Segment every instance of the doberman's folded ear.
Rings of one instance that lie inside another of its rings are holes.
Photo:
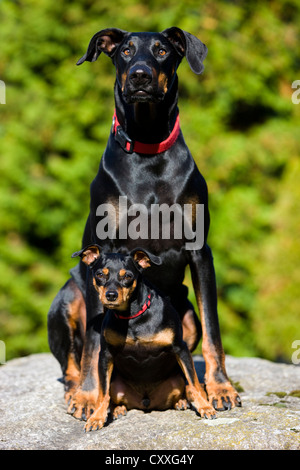
[[[172,27],[162,31],[162,34],[167,37],[181,56],[185,56],[189,64],[192,71],[197,74],[201,74],[204,69],[203,62],[207,54],[207,48],[205,44],[201,42],[198,38],[188,32],[184,31],[177,27]]]
[[[93,62],[97,60],[98,56],[103,52],[110,57],[113,57],[117,47],[128,33],[127,31],[122,30],[114,28],[108,28],[110,29],[105,29],[98,32],[91,38],[86,54],[78,60],[77,65],[81,64],[85,61]]]
[[[89,245],[81,250],[72,254],[72,258],[79,256],[80,256],[82,260],[86,265],[90,265],[96,261],[100,256],[101,248],[99,245]]]
[[[152,254],[145,250],[140,248],[135,248],[130,254],[138,265],[144,269],[145,269],[151,266],[151,264],[160,265],[162,264],[161,258]]]

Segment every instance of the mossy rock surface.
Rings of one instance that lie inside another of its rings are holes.
[[[12,360],[0,368],[0,407],[1,411],[0,432],[0,449],[83,450],[195,450],[222,449],[231,450],[253,449],[300,450],[300,399],[298,395],[300,380],[300,366],[274,363],[256,358],[242,358],[226,357],[227,372],[232,382],[239,383],[244,391],[240,393],[244,407],[224,412],[219,412],[216,420],[203,420],[191,410],[181,411],[170,410],[163,412],[154,411],[147,414],[137,410],[129,411],[127,416],[112,422],[101,430],[85,434],[83,430],[84,423],[75,419],[66,413],[66,406],[63,399],[63,386],[58,380],[60,373],[59,365],[50,354],[40,354]],[[203,379],[204,365],[202,357],[196,356],[194,360],[200,380]]]

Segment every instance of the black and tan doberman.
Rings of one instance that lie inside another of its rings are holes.
[[[113,124],[106,148],[101,160],[98,173],[91,185],[90,212],[83,237],[82,246],[99,243],[105,251],[130,253],[137,245],[161,258],[162,264],[148,268],[145,275],[161,291],[170,298],[181,319],[184,340],[190,351],[194,350],[200,340],[202,327],[202,350],[206,365],[205,386],[209,401],[217,410],[228,409],[241,404],[240,398],[228,379],[225,368],[225,358],[220,336],[217,308],[216,282],[212,254],[206,242],[209,228],[208,196],[206,183],[199,171],[184,140],[180,127],[177,102],[178,96],[178,79],[176,71],[184,56],[194,73],[199,74],[203,71],[203,63],[208,49],[198,38],[176,27],[172,27],[160,33],[142,32],[132,33],[113,28],[100,31],[93,36],[85,54],[77,63],[94,62],[102,52],[111,58],[116,69],[115,94],[115,110]],[[103,306],[94,290],[87,266],[81,261],[71,272],[72,276],[53,301],[48,318],[49,341],[52,352],[60,362],[65,382],[66,398],[70,402],[68,411],[78,418],[89,417],[96,404],[98,381],[97,369],[99,350],[99,334],[103,317]],[[192,305],[189,301],[187,287],[183,284],[186,266],[190,266],[195,293],[200,314],[201,325]],[[190,208],[190,230],[179,230],[176,212],[180,208]],[[165,233],[165,226],[161,219],[151,218],[157,208],[162,210],[169,207],[169,237]],[[203,230],[202,239],[191,243],[191,233],[195,235],[201,225]],[[197,225],[199,208],[203,208],[203,224]],[[145,215],[149,224],[145,229]]]

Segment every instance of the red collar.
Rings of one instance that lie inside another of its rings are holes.
[[[151,294],[149,294],[148,297],[148,299],[144,304],[141,310],[139,310],[139,312],[131,316],[124,316],[120,315],[115,312],[114,311],[115,316],[119,319],[125,319],[127,320],[132,319],[137,317],[143,313],[150,307],[151,303]]]
[[[163,152],[169,149],[176,141],[180,133],[180,129],[179,114],[177,116],[174,127],[171,133],[167,139],[159,143],[150,144],[146,144],[138,141],[132,141],[125,132],[122,128],[117,118],[115,110],[113,118],[113,124],[112,131],[115,136],[116,141],[120,144],[124,151],[128,153],[132,153],[134,152],[142,154],[158,154]]]

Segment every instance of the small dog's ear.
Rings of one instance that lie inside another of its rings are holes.
[[[192,71],[197,74],[201,74],[203,72],[204,68],[203,62],[207,54],[207,48],[205,44],[200,41],[197,37],[177,27],[172,27],[165,30],[161,33],[171,42],[180,56],[185,56],[189,64]]]
[[[86,53],[78,60],[77,65],[81,64],[85,61],[93,62],[97,60],[98,56],[103,52],[110,57],[113,57],[117,47],[128,33],[127,31],[122,30],[114,28],[108,28],[110,29],[105,29],[98,32],[91,39]]]
[[[79,251],[72,254],[72,258],[79,256],[80,256],[82,260],[85,264],[89,266],[95,262],[100,256],[101,248],[99,245],[90,245]]]
[[[161,258],[150,253],[140,248],[137,248],[130,253],[133,258],[133,259],[138,265],[144,269],[145,269],[151,266],[151,264],[160,265],[162,264]]]

